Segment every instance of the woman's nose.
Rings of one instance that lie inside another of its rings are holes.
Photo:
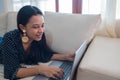
[[[44,28],[42,27],[40,27],[39,30],[39,32],[44,32]]]

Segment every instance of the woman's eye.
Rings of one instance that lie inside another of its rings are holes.
[[[39,28],[39,26],[37,25],[35,25],[31,27],[35,28]]]
[[[44,24],[43,23],[41,27],[44,28]]]
[[[36,26],[32,27],[35,28],[39,28]]]
[[[31,27],[36,28],[41,28],[39,27],[44,28],[44,24],[40,25],[34,25]]]

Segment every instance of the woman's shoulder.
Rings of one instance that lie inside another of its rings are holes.
[[[4,38],[16,38],[20,33],[18,29],[16,29],[11,31],[10,31],[6,33],[5,34],[3,37]]]
[[[0,48],[4,48],[6,44],[8,47],[8,45],[12,46],[15,45],[20,42],[19,35],[20,37],[19,33],[20,34],[18,30],[16,29],[17,30],[10,31],[6,33],[5,34],[3,37],[2,41],[0,45]]]

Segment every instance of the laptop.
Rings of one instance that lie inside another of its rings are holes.
[[[80,47],[75,53],[75,57],[73,62],[65,61],[53,61],[48,65],[52,66],[59,67],[63,69],[65,74],[63,78],[59,79],[56,80],[75,80],[75,74],[77,70],[77,68],[86,50],[90,42],[90,40],[85,40]],[[36,76],[31,80],[53,80],[55,79],[48,78],[42,75],[38,75]]]

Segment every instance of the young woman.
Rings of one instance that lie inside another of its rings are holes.
[[[0,48],[1,52],[3,55],[4,73],[4,77],[11,80],[15,80],[21,78],[38,75],[39,74],[46,75],[44,76],[56,79],[64,76],[64,72],[62,69],[55,67],[51,66],[47,66],[39,65],[29,68],[24,67],[20,64],[30,64],[28,65],[38,64],[38,62],[46,62],[50,60],[64,60],[73,61],[74,57],[74,53],[68,54],[60,54],[53,51],[47,46],[45,37],[44,28],[44,19],[43,14],[41,11],[41,10],[34,6],[27,5],[27,6],[22,7],[19,11],[17,17],[17,25],[18,29],[14,30],[9,32],[4,35],[2,43],[0,44]]]

